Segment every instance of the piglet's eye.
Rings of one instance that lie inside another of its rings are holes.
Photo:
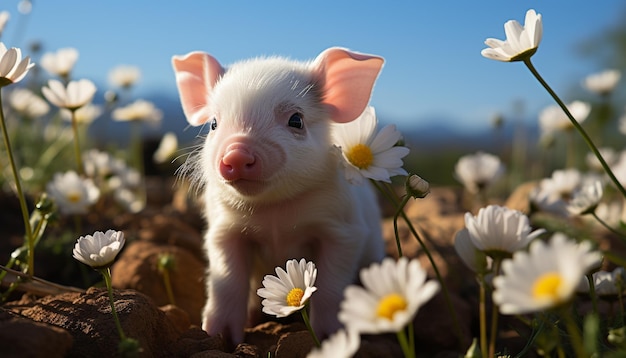
[[[210,123],[210,130],[216,130],[217,126],[217,122],[216,118],[213,118]]]
[[[303,117],[301,113],[295,112],[297,113],[292,114],[288,122],[288,126],[291,127],[299,129],[303,129],[304,127],[304,122]]]

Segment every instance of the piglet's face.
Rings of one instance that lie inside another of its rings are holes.
[[[321,94],[316,86],[316,79],[307,66],[282,59],[273,58],[253,60],[233,65],[217,82],[207,104],[208,124],[211,128],[206,140],[202,159],[206,178],[209,183],[223,183],[232,194],[250,198],[277,199],[291,196],[307,188],[329,174],[333,161],[330,154],[331,146],[328,137],[329,118],[325,108],[321,102]]]
[[[276,57],[255,59],[236,63],[226,70],[210,55],[196,51],[182,57],[174,56],[173,62],[182,105],[188,121],[193,125],[205,124],[210,127],[200,163],[208,189],[246,200],[269,201],[289,198],[316,185],[321,185],[336,174],[336,160],[329,138],[329,122],[348,122],[358,117],[368,104],[373,85],[383,63],[382,58],[352,52],[338,48],[331,48],[321,53],[313,62],[298,62]]]

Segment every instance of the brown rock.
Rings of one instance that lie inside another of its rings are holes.
[[[174,213],[165,214],[161,213],[157,213],[154,215],[145,217],[141,222],[141,228],[138,235],[141,240],[170,245],[174,245],[186,249],[196,256],[200,260],[204,260],[205,256],[202,248],[203,242],[203,230],[204,224],[200,225],[193,225],[183,220],[180,214]],[[193,218],[187,218],[188,214],[184,219],[193,220]]]
[[[180,333],[184,332],[189,329],[191,325],[188,314],[183,310],[176,306],[171,304],[164,306],[158,308],[165,313],[167,318],[170,320],[178,331]]]
[[[14,305],[14,311],[19,311],[21,315],[35,321],[44,323],[65,329],[72,335],[74,343],[66,356],[73,357],[117,357],[117,348],[120,338],[114,322],[107,291],[103,289],[90,288],[85,294],[70,293],[54,296],[48,296],[26,305],[18,303]],[[152,357],[173,357],[178,355],[176,349],[181,349],[177,343],[180,335],[174,324],[167,319],[166,314],[159,310],[147,296],[132,290],[116,290],[114,294],[115,306],[122,326],[126,336],[138,340],[143,352],[141,356]],[[13,307],[10,302],[7,307]],[[205,332],[203,338],[207,337]]]
[[[173,293],[175,304],[187,313],[192,324],[200,325],[202,309],[206,299],[204,282],[205,264],[194,255],[187,250],[177,246],[160,244],[150,241],[139,240],[129,244],[120,256],[112,268],[112,283],[115,288],[136,290],[152,298],[158,306],[171,304],[168,297],[163,275],[158,268],[158,260],[162,254],[171,254],[174,260],[174,268],[169,271],[171,288]]]
[[[282,335],[277,344],[276,353],[276,358],[294,358],[305,357],[312,350],[315,345],[311,335],[308,330],[303,331],[293,332]]]
[[[177,357],[234,357],[234,355],[225,352],[226,349],[223,340],[219,337],[212,337],[198,327],[192,327],[181,335],[172,348],[172,351],[175,352]]]
[[[528,182],[518,186],[508,198],[503,205],[510,209],[517,210],[525,214],[529,214],[531,209],[530,204],[530,193],[537,187],[538,183],[533,181],[534,182]]]
[[[0,308],[0,344],[2,357],[10,358],[11,357],[53,357],[65,357],[72,345],[73,339],[68,331],[52,325],[37,322],[20,316],[10,311]]]
[[[447,300],[442,291],[424,305],[418,312],[414,320],[416,343],[416,350],[423,354],[429,355],[444,351],[461,352],[471,345],[472,338],[472,307],[455,293],[450,293],[450,302],[453,312],[450,311]],[[456,317],[458,328],[454,321]]]

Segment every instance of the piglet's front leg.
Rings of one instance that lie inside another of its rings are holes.
[[[316,282],[317,290],[311,299],[311,323],[316,333],[320,338],[329,336],[341,327],[337,314],[342,300],[345,287],[354,283],[357,277],[364,244],[364,229],[353,226],[335,229],[334,231],[323,233],[315,263],[318,270],[318,276]]]
[[[217,230],[209,230],[206,240],[206,248],[208,252],[209,264],[209,273],[207,283],[207,302],[203,310],[202,327],[209,335],[223,334],[226,340],[236,344],[242,342],[244,337],[244,330],[247,319],[247,308],[249,289],[250,263],[248,249],[239,235],[222,233]]]

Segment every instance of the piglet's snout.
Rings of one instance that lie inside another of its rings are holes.
[[[239,143],[233,143],[226,148],[222,157],[219,168],[220,175],[227,181],[233,181],[241,179],[248,180],[259,180],[262,175],[262,164],[260,159],[255,155],[253,150],[247,145]]]

